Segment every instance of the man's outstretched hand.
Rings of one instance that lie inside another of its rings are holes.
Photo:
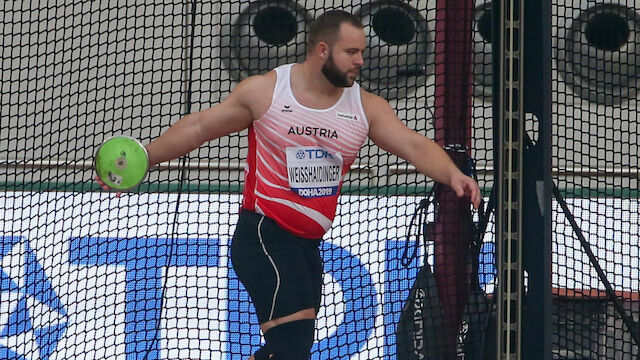
[[[95,175],[94,180],[97,182],[101,189],[105,190],[106,191],[113,191],[113,189],[106,184],[98,175]],[[123,194],[122,193],[121,191],[117,191],[116,194],[117,197],[119,197]]]
[[[481,205],[482,195],[477,182],[472,178],[461,173],[460,173],[453,176],[451,180],[450,186],[455,193],[459,197],[468,197],[476,210]]]

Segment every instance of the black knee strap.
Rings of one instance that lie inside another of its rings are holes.
[[[266,345],[268,352],[274,355],[266,358],[273,360],[308,360],[310,357],[310,352],[314,341],[315,319],[306,319],[304,320],[299,320],[286,323],[275,326],[267,331],[264,335],[266,340]]]
[[[269,351],[269,349],[268,344],[265,344],[253,354],[255,360],[268,360],[273,359],[272,355],[273,355],[271,351]]]

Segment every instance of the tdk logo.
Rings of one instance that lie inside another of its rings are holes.
[[[320,159],[329,158],[333,159],[333,155],[327,151],[320,149],[307,149],[305,150],[298,150],[296,154],[296,158],[301,160],[306,158],[307,159]]]
[[[166,269],[191,267],[212,269],[226,267],[219,260],[227,255],[219,250],[227,247],[215,239],[156,238],[151,237],[125,238],[81,237],[69,239],[69,258],[72,265],[87,268],[107,266],[118,266],[124,273],[123,296],[124,300],[124,349],[127,359],[161,360],[167,358],[162,347],[167,342],[175,339],[162,339],[165,332],[163,319],[167,309],[164,305]],[[358,256],[335,244],[323,242],[320,249],[324,263],[324,270],[343,291],[342,302],[344,315],[341,322],[336,323],[334,332],[316,341],[312,350],[322,359],[335,359],[331,344],[348,344],[340,349],[350,356],[359,352],[363,342],[349,341],[354,335],[362,339],[370,339],[376,326],[376,314],[382,312],[377,289],[367,267],[359,260]],[[217,303],[217,307],[207,309],[220,313],[222,333],[219,340],[211,340],[223,353],[219,360],[237,360],[246,359],[248,354],[255,352],[257,348],[250,349],[251,344],[260,344],[260,329],[246,290],[240,283],[232,267],[227,269],[225,277],[219,277],[213,289],[223,290],[229,294],[226,302]],[[394,318],[387,318],[390,324],[399,321],[400,311],[390,312]],[[389,288],[400,288],[399,281],[388,276],[385,281],[394,283]],[[4,357],[0,345],[0,359],[27,359],[20,356]],[[398,260],[390,263],[400,269],[401,264]],[[226,284],[224,289],[218,288],[219,284]],[[391,338],[391,332],[384,337]],[[217,269],[215,274],[223,274]]]
[[[28,240],[19,236],[0,237],[0,359],[49,359],[56,350],[59,343],[68,328],[69,316],[48,276],[36,251],[32,249]]]
[[[64,241],[69,261],[47,263],[24,237],[16,236],[0,237],[0,359],[26,360],[31,359],[47,360],[62,357],[72,349],[85,349],[95,342],[85,334],[100,337],[105,325],[98,317],[121,316],[122,346],[106,350],[109,358],[157,360],[180,357],[170,355],[181,339],[167,333],[178,331],[185,334],[194,332],[188,321],[189,308],[166,302],[165,293],[176,294],[179,285],[167,285],[166,277],[179,269],[210,270],[217,281],[196,291],[205,300],[204,316],[213,313],[218,314],[216,336],[205,344],[218,350],[220,360],[241,360],[257,350],[261,340],[260,329],[248,294],[238,279],[235,271],[221,260],[226,259],[229,245],[214,238],[179,238],[138,237],[130,238],[98,237],[72,237]],[[379,259],[384,278],[373,277],[361,254],[328,241],[320,243],[320,251],[324,264],[323,268],[335,289],[341,289],[341,317],[333,324],[332,316],[320,319],[336,329],[316,339],[312,351],[317,359],[337,359],[335,344],[346,344],[340,348],[348,359],[362,353],[363,342],[349,339],[372,339],[380,334],[384,340],[384,358],[394,358],[396,345],[395,331],[405,300],[409,295],[408,279],[416,279],[420,258],[416,256],[406,268],[402,263],[403,249],[415,246],[412,241],[383,240],[384,248]],[[88,285],[94,277],[97,283],[105,281],[103,276],[90,275],[116,270],[123,275],[108,283],[118,283],[118,298],[124,300],[112,307],[107,304],[103,305],[104,295],[92,293]],[[327,156],[325,151],[301,152],[306,156]],[[213,291],[229,294],[218,301],[217,296],[206,298]],[[78,300],[77,294],[86,293],[96,301]],[[95,322],[84,320],[87,314],[97,313]],[[80,279],[75,278],[76,271],[87,275]],[[168,329],[167,324],[184,324]],[[72,306],[66,307],[63,300],[72,302]],[[75,269],[70,278],[68,268]],[[58,279],[54,286],[50,278]],[[384,324],[377,324],[382,316]]]

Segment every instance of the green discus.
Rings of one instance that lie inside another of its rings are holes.
[[[106,140],[99,148],[95,157],[95,168],[98,176],[106,185],[116,190],[125,190],[133,188],[142,182],[146,176],[149,166],[148,154],[144,146],[136,139],[126,136],[116,136]]]

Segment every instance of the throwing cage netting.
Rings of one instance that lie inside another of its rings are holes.
[[[554,97],[553,120],[553,143],[554,177],[557,188],[554,192],[554,250],[553,285],[555,294],[554,339],[558,357],[565,359],[633,359],[638,357],[638,297],[639,283],[638,228],[638,93],[640,69],[639,56],[640,3],[632,1],[570,1],[553,4],[553,22],[554,78],[552,83]]]
[[[220,103],[241,79],[305,58],[305,32],[312,18],[329,9],[344,9],[361,17],[369,46],[359,80],[364,88],[387,99],[407,126],[438,141],[466,173],[477,177],[486,199],[481,211],[473,211],[446,188],[435,185],[403,161],[367,143],[345,180],[336,218],[321,248],[325,264],[323,300],[316,327],[312,359],[413,359],[417,348],[431,358],[495,358],[495,267],[493,183],[492,38],[491,2],[418,0],[402,1],[170,1],[115,1],[1,2],[0,188],[0,359],[246,359],[261,343],[259,328],[248,296],[233,271],[228,256],[241,199],[247,143],[246,131],[215,140],[182,158],[157,166],[141,186],[121,197],[99,191],[93,180],[93,157],[100,143],[114,135],[125,134],[149,143],[182,116]],[[568,1],[553,3],[553,142],[554,190],[553,231],[553,355],[562,359],[630,359],[638,357],[638,129],[637,106],[640,5],[632,1]],[[534,145],[540,128],[534,118],[527,120],[526,135]]]

